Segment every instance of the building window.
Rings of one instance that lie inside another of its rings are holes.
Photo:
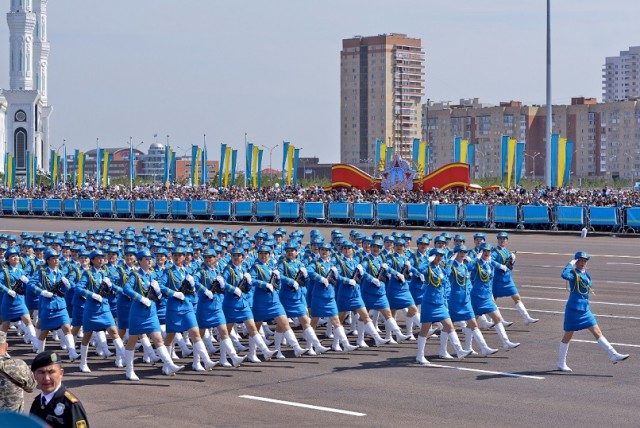
[[[14,117],[16,122],[26,122],[26,118],[27,118],[26,114],[23,110],[19,110],[15,113],[15,117]]]
[[[21,169],[25,169],[25,161],[27,145],[27,131],[23,128],[19,128],[15,131],[14,138],[14,153],[16,161],[16,168]]]

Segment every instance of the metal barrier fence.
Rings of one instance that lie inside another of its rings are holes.
[[[558,230],[578,230],[582,229],[629,233],[640,233],[640,207],[556,206],[552,207],[531,205],[466,205],[430,203],[323,202],[223,201],[134,200],[52,199],[6,199],[1,199],[0,215],[68,216],[79,217],[172,219],[202,219],[226,221],[264,221],[302,223],[353,224],[444,227],[504,228]]]

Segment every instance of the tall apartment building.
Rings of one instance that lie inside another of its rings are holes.
[[[635,98],[640,98],[640,45],[634,47],[630,47],[628,51],[621,51],[619,56],[611,57],[607,57],[603,69],[603,99],[605,103],[628,100]]]
[[[498,106],[486,106],[474,100],[460,100],[459,104],[445,103],[431,103],[423,106],[423,140],[431,144],[430,166],[432,170],[453,161],[454,137],[460,137],[475,145],[475,158],[472,170],[473,177],[496,177],[500,175],[501,159],[501,141],[503,134],[520,141],[525,141],[524,174],[528,177],[542,178],[544,174],[545,154],[546,107],[536,106],[524,106],[518,101],[503,102]],[[598,104],[594,98],[573,98],[571,105],[554,105],[552,131],[574,142],[574,148],[571,175],[575,177],[600,177],[634,179],[640,176],[640,100]]]
[[[421,40],[408,37],[404,34],[383,34],[369,37],[356,36],[350,39],[344,39],[341,54],[341,120],[340,129],[341,141],[340,158],[341,162],[364,167],[374,162],[376,141],[380,140],[393,145],[396,152],[407,158],[411,158],[413,138],[421,138],[421,117],[422,99],[424,95],[424,68],[425,56],[421,46]]]

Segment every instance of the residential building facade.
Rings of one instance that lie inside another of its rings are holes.
[[[621,51],[619,56],[607,57],[603,69],[603,101],[607,103],[640,98],[640,46],[632,46],[626,51]]]

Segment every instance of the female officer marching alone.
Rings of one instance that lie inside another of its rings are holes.
[[[587,329],[593,334],[599,344],[609,353],[611,361],[615,364],[628,358],[629,354],[619,354],[603,335],[601,330],[589,307],[589,299],[592,286],[592,281],[586,267],[590,257],[588,253],[580,251],[575,254],[574,260],[568,263],[561,275],[562,278],[568,281],[570,290],[570,295],[565,308],[564,328],[565,332],[560,344],[559,352],[558,369],[565,372],[573,371],[565,364],[570,341],[575,331]]]

